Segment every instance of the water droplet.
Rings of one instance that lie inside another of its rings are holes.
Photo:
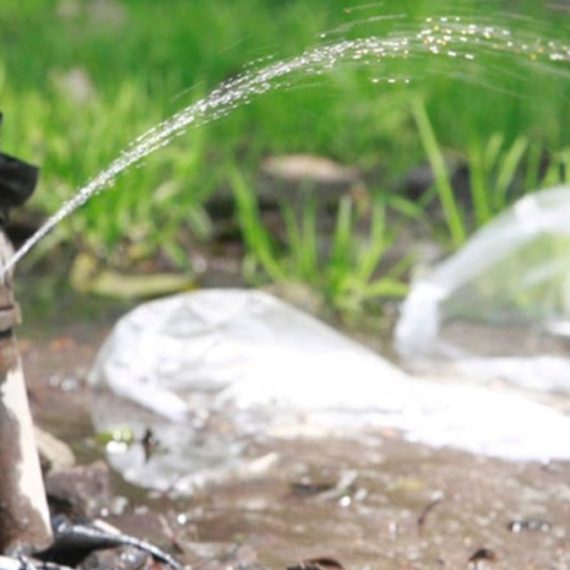
[[[339,505],[342,507],[346,508],[350,506],[352,502],[352,500],[350,496],[346,495],[339,500]]]

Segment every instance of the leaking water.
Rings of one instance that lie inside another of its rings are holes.
[[[561,497],[567,492],[568,466],[556,466],[551,472],[537,465],[514,465],[444,450],[439,452],[401,443],[387,432],[386,437],[345,441],[328,440],[315,454],[315,441],[258,442],[260,458],[269,451],[278,459],[262,473],[249,473],[254,486],[238,478],[220,485],[215,493],[208,492],[187,504],[178,501],[176,523],[191,522],[186,530],[173,525],[186,558],[193,548],[213,546],[230,542],[252,544],[264,562],[280,568],[304,558],[332,553],[351,567],[415,568],[421,561],[427,566],[464,567],[468,557],[478,545],[485,545],[499,552],[498,568],[567,566],[570,556],[566,540],[568,509]],[[400,31],[385,38],[372,37],[355,40],[343,40],[313,48],[290,60],[268,64],[221,85],[209,95],[142,135],[103,171],[91,180],[22,247],[3,272],[14,266],[29,250],[61,221],[102,189],[111,186],[117,176],[188,128],[216,120],[255,97],[275,89],[291,87],[300,78],[323,73],[337,65],[372,66],[375,73],[386,60],[422,57],[461,61],[462,73],[485,53],[499,53],[552,74],[569,75],[570,47],[532,36],[514,34],[505,28],[453,18],[426,21],[416,29],[400,27]],[[335,481],[347,469],[357,473],[355,489],[348,489],[342,497],[303,499],[290,494],[290,485],[311,476],[310,482]],[[67,399],[69,410],[77,413],[77,398],[83,397],[85,411],[92,406],[91,394],[61,393],[51,385],[45,389],[57,405],[42,405],[43,413],[52,415],[53,428],[66,437],[70,432],[69,414],[53,413]],[[509,534],[505,523],[515,515],[537,512],[551,521],[554,531],[516,540]],[[421,529],[418,516],[440,488],[445,492],[444,502]],[[36,362],[36,386],[47,378],[44,362]],[[378,73],[373,82],[391,82],[399,78]],[[233,433],[225,433],[237,455],[241,451]],[[143,512],[141,534],[147,535],[149,512]],[[79,358],[82,352],[72,345],[69,358]],[[327,39],[345,33],[345,28],[332,31]],[[163,495],[154,504],[166,509]],[[28,355],[28,365],[34,365],[33,353]],[[481,410],[483,423],[486,419],[486,410]],[[505,60],[497,70],[504,72]],[[124,420],[126,407],[120,407]]]
[[[467,21],[459,16],[445,16],[436,18],[429,18],[419,24],[402,24],[384,38],[374,36],[348,40],[333,41],[308,49],[297,57],[272,63],[258,69],[252,69],[220,85],[206,97],[185,108],[137,138],[107,167],[76,192],[75,196],[63,205],[16,253],[1,270],[1,275],[13,268],[34,246],[63,220],[97,193],[112,185],[117,176],[181,134],[190,126],[199,126],[223,117],[239,106],[246,104],[255,97],[277,89],[291,88],[296,81],[308,76],[317,76],[339,66],[352,65],[382,70],[381,64],[391,60],[430,57],[460,60],[465,63],[458,65],[457,74],[464,73],[463,65],[475,65],[477,60],[486,55],[502,55],[499,71],[504,74],[509,58],[533,66],[539,66],[542,73],[567,76],[570,72],[565,65],[570,61],[570,45],[529,33],[516,33],[506,27],[485,21]],[[356,22],[322,35],[324,41],[344,33]],[[400,79],[389,75],[381,80],[391,83]],[[375,21],[368,17],[355,23]],[[382,81],[377,77],[371,80],[376,83]],[[405,84],[410,78],[403,78]]]

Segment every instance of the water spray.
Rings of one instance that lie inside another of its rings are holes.
[[[112,186],[121,173],[141,162],[145,157],[168,144],[191,127],[195,128],[222,118],[235,109],[272,90],[293,87],[296,78],[308,75],[320,75],[340,66],[345,65],[373,68],[386,61],[421,57],[451,59],[470,65],[483,54],[503,56],[532,65],[540,65],[543,72],[568,76],[567,64],[570,60],[570,44],[553,41],[543,42],[540,37],[527,34],[514,34],[507,28],[486,23],[466,22],[459,16],[453,17],[429,18],[416,27],[406,27],[385,37],[369,37],[329,42],[305,50],[300,55],[245,72],[222,83],[205,97],[179,111],[166,120],[145,132],[130,144],[105,168],[83,186],[51,216],[44,223],[0,269],[0,277],[14,267],[27,253],[62,221],[100,192]]]

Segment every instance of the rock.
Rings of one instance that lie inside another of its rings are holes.
[[[257,559],[257,553],[254,549],[247,545],[241,546],[233,545],[229,553],[222,556],[218,556],[214,558],[210,556],[206,557],[211,559],[206,559],[198,563],[194,567],[198,570],[266,570],[264,566],[259,563]]]
[[[405,177],[403,183],[403,188],[407,196],[415,201],[421,200],[424,195],[435,183],[435,177],[432,169],[429,164],[424,164],[410,170]],[[460,202],[466,205],[471,205],[471,199],[470,174],[467,165],[459,163],[451,162],[447,164],[448,175],[451,186],[455,192]]]
[[[69,100],[79,105],[90,103],[96,98],[96,89],[90,76],[85,69],[79,68],[74,68],[68,71],[57,71],[53,73],[53,80],[58,89],[69,98]]]
[[[75,457],[73,452],[68,445],[51,434],[35,426],[35,436],[36,442],[40,456],[42,467],[45,471],[58,471],[71,468],[75,465]]]
[[[88,466],[80,466],[48,473],[45,480],[47,495],[51,506],[58,512],[62,512],[71,516],[78,516],[90,519],[99,517],[104,509],[108,509],[112,497],[109,468],[104,462],[99,461]]]
[[[350,195],[357,201],[367,200],[367,192],[361,176],[357,169],[345,166],[325,157],[306,154],[294,154],[271,157],[265,160],[261,167],[262,177],[259,190],[260,196],[266,200],[271,199],[280,201],[285,198],[295,206],[302,207],[307,198],[314,197],[319,204],[336,208],[339,200],[342,196]]]
[[[105,570],[111,568],[115,570],[149,570],[158,568],[160,566],[155,563],[149,554],[133,547],[127,547],[115,548],[108,550],[102,550],[93,552],[81,563],[80,568],[84,570]]]
[[[325,306],[325,300],[324,296],[308,285],[297,281],[288,281],[286,282],[277,282],[266,286],[261,289],[315,316],[322,314]]]
[[[71,272],[70,280],[74,288],[81,292],[90,292],[102,296],[123,299],[148,298],[170,294],[194,288],[195,284],[187,275],[171,273],[133,274],[127,274],[100,268],[96,259],[87,254],[83,253],[78,255],[74,262]]]
[[[294,183],[312,182],[318,184],[340,185],[351,186],[361,181],[360,174],[356,169],[342,165],[328,158],[324,157],[306,154],[293,154],[267,158],[262,165],[262,170],[265,174]]]
[[[127,19],[127,13],[122,3],[115,0],[91,0],[86,6],[87,16],[100,26],[109,28],[120,27],[124,25]]]

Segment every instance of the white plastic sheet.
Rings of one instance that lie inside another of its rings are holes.
[[[195,476],[221,468],[225,461],[238,462],[244,434],[307,435],[316,426],[327,433],[357,434],[359,430],[387,426],[402,430],[409,439],[437,446],[451,446],[481,454],[516,459],[570,458],[570,438],[560,435],[570,433],[570,418],[548,407],[511,393],[463,383],[438,382],[410,377],[385,359],[303,312],[263,292],[246,290],[209,290],[179,295],[142,305],[121,319],[101,350],[90,375],[91,382],[135,402],[172,421],[156,420],[153,427],[163,441],[172,441],[170,449],[148,463],[138,451],[138,467],[133,467],[134,456],[110,458],[129,478],[140,484],[165,487],[192,472]],[[106,404],[94,411],[94,421],[100,430],[127,423],[141,432],[150,419],[127,415],[120,405],[113,413]],[[223,435],[201,435],[195,420],[210,412],[219,414],[234,427]]]
[[[348,400],[353,407],[367,408],[370,393],[383,382],[383,390],[388,391],[405,379],[405,374],[393,365],[308,314],[260,290],[203,290],[175,296],[141,305],[120,321],[98,355],[90,376],[93,383],[106,383],[118,394],[170,419],[183,422],[188,416],[188,399],[200,394],[214,400],[210,405],[222,405],[230,400],[240,408],[262,404],[309,409],[345,408]],[[394,396],[386,396],[386,406],[394,407]],[[359,390],[352,389],[356,375]]]
[[[405,363],[429,370],[444,363],[451,364],[453,370],[478,378],[507,380],[521,387],[546,391],[570,393],[570,187],[558,187],[524,197],[509,210],[473,236],[461,250],[415,283],[404,305],[396,331],[396,345]]]

